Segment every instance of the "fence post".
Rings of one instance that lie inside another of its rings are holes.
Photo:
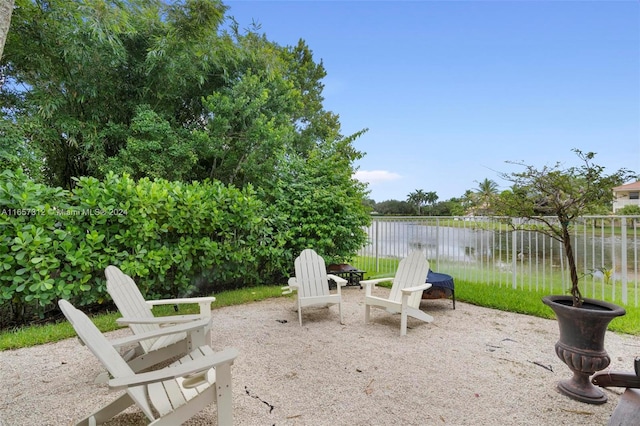
[[[379,226],[380,220],[375,220],[375,236],[376,242],[374,246],[375,248],[375,272],[379,271],[379,244],[380,246],[379,237],[380,233],[379,232]]]
[[[517,231],[513,229],[512,234],[512,288],[517,290],[517,235]]]
[[[627,230],[627,224],[626,217],[621,217],[621,266],[622,288],[622,303],[627,306],[627,300],[628,296],[627,291]]]
[[[488,253],[490,249],[495,262],[500,261],[500,285],[507,285],[510,278],[514,289],[524,288],[528,279],[530,289],[534,280],[536,290],[540,285],[543,290],[556,291],[558,284],[565,292],[569,280],[563,245],[549,237],[540,238],[537,233],[534,239],[531,229],[511,230],[511,238],[508,234],[509,224],[505,225],[507,231],[497,240],[476,240],[485,234],[473,231],[479,218],[461,218],[460,222],[447,222],[452,218],[434,217],[387,217],[374,217],[372,225],[366,228],[374,247],[363,248],[360,253],[367,258],[367,264],[371,265],[370,258],[374,257],[374,265],[363,269],[375,268],[371,275],[381,270],[381,264],[398,255],[405,255],[404,251],[412,238],[431,247],[434,266],[445,268],[459,279],[482,282],[494,280],[490,270],[491,261],[484,258],[482,253]],[[640,261],[639,216],[589,216],[595,220],[590,233],[587,228],[589,220],[580,217],[585,228],[581,233],[579,226],[574,230],[571,237],[578,240],[573,246],[584,251],[581,255],[576,254],[576,260],[585,265],[584,273],[588,274],[589,268],[605,270],[610,269],[611,277],[609,289],[604,279],[591,277],[594,298],[598,292],[603,300],[618,300],[619,304],[637,306],[640,295]],[[416,234],[405,229],[412,226],[427,227]],[[511,218],[513,225],[524,225],[522,218]],[[633,291],[633,300],[629,301],[629,291]],[[603,282],[596,288],[596,279]],[[510,263],[512,270],[507,271]]]

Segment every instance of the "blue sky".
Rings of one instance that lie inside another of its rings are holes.
[[[595,162],[611,173],[623,167],[640,173],[640,2],[635,0],[609,1],[244,1],[224,1],[242,29],[256,21],[269,40],[284,46],[295,45],[300,38],[306,40],[317,62],[322,61],[328,74],[324,81],[325,108],[339,114],[345,136],[364,128],[370,129],[353,144],[367,155],[356,163],[359,179],[369,182],[370,197],[379,202],[390,199],[403,200],[414,190],[435,191],[441,201],[460,196],[486,178],[494,180],[502,190],[511,184],[501,179],[497,173],[522,170],[507,161],[520,161],[539,167],[560,162],[566,166],[581,165],[572,148],[596,152]]]

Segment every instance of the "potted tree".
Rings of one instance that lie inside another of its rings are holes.
[[[496,205],[499,212],[514,218],[511,222],[514,229],[526,229],[542,233],[561,243],[570,276],[570,295],[551,295],[543,298],[543,302],[555,312],[559,325],[560,336],[555,346],[556,354],[573,372],[573,377],[558,383],[558,388],[563,394],[580,401],[596,404],[604,403],[607,399],[603,392],[590,383],[589,378],[592,374],[607,367],[611,361],[604,347],[605,332],[611,320],[626,313],[623,308],[611,303],[582,297],[570,230],[576,218],[593,212],[597,207],[608,206],[613,198],[612,188],[621,184],[632,177],[632,173],[623,168],[610,175],[604,175],[604,168],[592,163],[595,153],[573,149],[582,161],[582,166],[563,169],[560,164],[538,168],[521,163],[512,163],[526,167],[523,172],[501,173],[501,177],[513,183],[511,191],[505,191],[497,198]]]

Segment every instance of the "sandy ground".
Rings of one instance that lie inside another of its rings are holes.
[[[374,309],[372,324],[364,324],[364,291],[356,287],[343,288],[344,325],[340,325],[337,307],[303,309],[303,326],[299,327],[293,299],[283,298],[215,310],[213,314],[212,348],[236,347],[240,353],[232,369],[234,391],[234,419],[238,425],[606,425],[622,389],[605,389],[610,401],[602,405],[585,404],[569,399],[556,391],[556,382],[571,375],[568,369],[555,355],[554,346],[558,333],[556,321],[498,311],[458,302],[454,311],[450,300],[424,300],[421,307],[435,318],[433,323],[425,323],[410,319],[407,337],[399,337],[399,317]],[[93,355],[74,338],[57,343],[0,353],[0,422],[3,426],[36,425],[68,425],[116,397],[105,385],[94,385],[93,380],[102,369]],[[608,332],[605,345],[612,360],[609,369],[631,371],[634,357],[640,354],[640,338]],[[147,424],[137,409],[131,408],[107,423],[111,425]],[[215,424],[215,408],[212,404],[187,424]],[[107,334],[112,337],[124,336],[129,332],[125,329]],[[381,295],[389,290],[375,289]]]

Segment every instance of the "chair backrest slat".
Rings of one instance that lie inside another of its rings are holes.
[[[389,299],[400,303],[402,299],[402,289],[419,285],[425,283],[429,269],[429,263],[421,250],[412,250],[407,257],[401,260],[398,266],[390,294]],[[409,306],[416,308],[419,306],[422,295],[421,293],[414,293],[409,298]]]
[[[107,279],[107,290],[123,317],[128,318],[153,318],[153,314],[149,306],[146,302],[138,287],[131,277],[123,273],[120,269],[110,264],[105,270],[105,275]],[[140,334],[158,329],[160,325],[154,324],[130,324],[129,326],[134,334]],[[153,341],[143,341],[139,343],[147,353],[150,349]]]
[[[324,259],[311,249],[306,249],[301,252],[299,257],[294,261],[296,280],[299,286],[298,291],[301,297],[307,297],[324,296],[330,294],[329,290],[327,274]]]
[[[118,352],[87,316],[81,311],[77,309],[68,301],[61,299],[58,303],[60,308],[67,319],[72,325],[78,336],[91,352],[99,359],[102,364],[113,377],[125,377],[133,375],[134,373],[127,363]],[[127,388],[127,392],[150,420],[154,419],[153,412],[150,407],[146,397],[146,392],[143,386]]]

